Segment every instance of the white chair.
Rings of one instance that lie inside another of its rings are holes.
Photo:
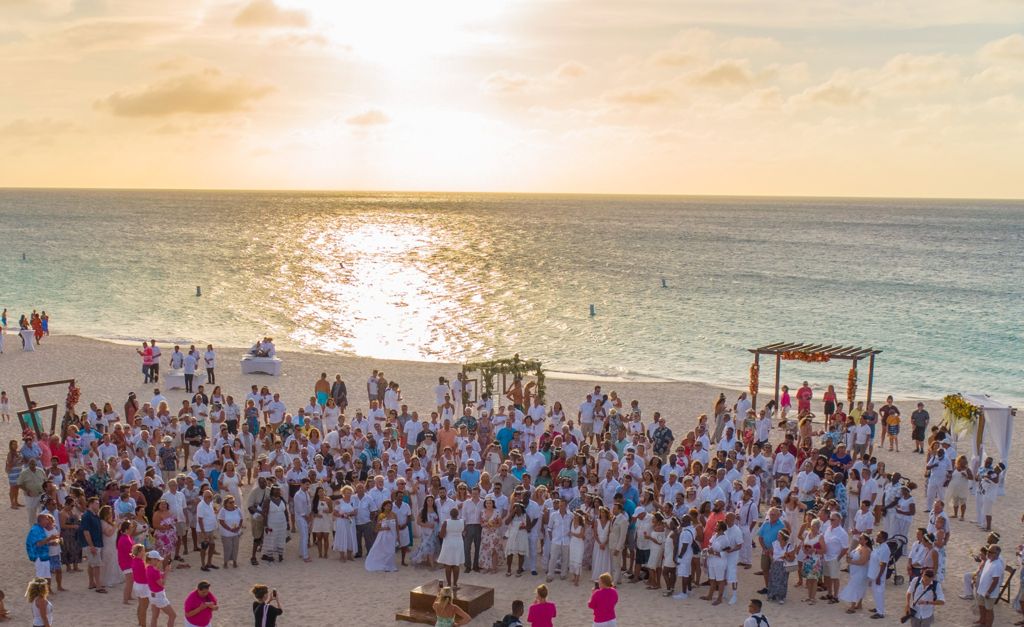
[[[160,375],[166,389],[185,389],[185,377],[183,369],[170,369]],[[207,374],[202,371],[197,371],[194,376],[193,383],[193,389],[196,389],[197,386],[205,384]]]
[[[255,374],[260,373],[275,376],[280,376],[283,361],[275,357],[258,357],[251,355],[245,355],[240,362],[242,374]]]

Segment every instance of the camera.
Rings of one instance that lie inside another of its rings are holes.
[[[915,608],[911,608],[907,614],[900,618],[900,623],[906,623],[912,619],[916,617],[917,612]]]

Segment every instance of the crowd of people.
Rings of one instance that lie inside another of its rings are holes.
[[[31,315],[22,314],[18,322],[19,336],[22,342],[22,347],[25,348],[26,336],[25,331],[31,330],[30,336],[33,338],[36,345],[40,344],[42,338],[49,335],[49,316],[45,310],[41,312],[33,310]],[[5,343],[5,337],[8,326],[8,313],[6,308],[0,312],[0,354],[4,353]]]
[[[7,460],[11,507],[27,509],[26,550],[35,570],[28,596],[37,625],[51,625],[49,596],[64,590],[64,572],[87,571],[88,587],[101,595],[122,584],[122,602],[138,604],[138,625],[155,627],[162,616],[171,626],[180,612],[189,626],[205,627],[218,606],[205,579],[178,609],[165,593],[166,579],[193,566],[204,572],[238,568],[240,560],[265,570],[289,558],[289,540],[299,559],[361,560],[369,573],[411,567],[444,570],[445,587],[435,606],[439,625],[461,624],[460,611],[443,596],[457,594],[462,572],[568,579],[593,588],[594,626],[615,625],[616,587],[634,587],[680,600],[734,605],[739,597],[739,569],[755,569],[764,584],[747,608],[760,626],[762,602],[823,602],[878,620],[894,612],[885,604],[885,585],[906,582],[906,606],[894,610],[916,626],[930,626],[935,609],[945,603],[946,547],[973,491],[979,524],[988,528],[1005,469],[988,458],[971,465],[944,427],[932,425],[921,404],[914,413],[914,448],[924,455],[922,486],[888,470],[873,451],[899,432],[888,419],[901,413],[890,397],[877,412],[869,402],[846,414],[831,388],[824,397],[824,422],[811,415],[811,389],[804,383],[794,412],[786,389],[777,408],[773,400],[757,410],[744,392],[730,405],[724,396],[684,434],[674,434],[665,417],[596,387],[570,411],[557,401],[545,406],[535,386],[517,379],[497,396],[483,392],[475,402],[461,377],[438,380],[434,405],[419,413],[405,405],[400,384],[375,370],[365,383],[366,402],[356,401],[341,376],[316,378],[307,402],[292,410],[277,392],[256,385],[238,398],[217,386],[210,366],[210,382],[174,409],[157,388],[146,402],[131,394],[118,412],[109,401],[66,416],[57,434],[25,430],[22,442],[10,441]],[[980,626],[993,625],[992,608],[1004,579],[998,535],[992,533],[974,572],[964,575],[964,595],[977,598]],[[274,625],[276,596],[263,586],[254,591],[256,625]],[[535,611],[534,625],[553,624],[554,605]],[[928,515],[926,525],[912,528],[919,509]],[[146,382],[160,381],[150,362]]]

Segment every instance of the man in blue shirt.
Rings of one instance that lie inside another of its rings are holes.
[[[785,527],[785,523],[781,519],[781,511],[777,508],[772,507],[768,512],[767,519],[763,521],[758,532],[758,541],[762,550],[760,565],[765,587],[757,593],[762,594],[767,594],[768,579],[772,558],[772,545],[776,540],[780,531]]]
[[[499,430],[495,436],[495,438],[499,443],[502,449],[503,456],[507,456],[509,452],[509,445],[515,435],[515,430],[507,424]]]
[[[50,579],[51,575],[49,547],[51,543],[60,541],[56,535],[52,536],[47,532],[54,527],[54,518],[48,514],[41,514],[37,516],[37,522],[30,529],[27,535],[25,545],[28,558],[35,564],[36,577]]]
[[[469,459],[467,462],[467,468],[461,472],[460,477],[461,479],[471,490],[479,485],[481,475],[480,471],[476,469],[476,464],[474,459]]]
[[[621,494],[625,500],[635,503],[639,502],[639,491],[633,486],[632,479],[632,475],[626,474],[623,478],[623,485],[617,490],[617,494]],[[626,511],[632,517],[632,511]]]
[[[99,498],[92,497],[88,499],[87,510],[84,512],[78,532],[80,542],[83,548],[83,552],[88,568],[89,588],[95,588],[98,592],[106,590],[100,575],[100,571],[103,563],[101,554],[103,545],[103,538],[101,521],[98,515],[100,504]]]

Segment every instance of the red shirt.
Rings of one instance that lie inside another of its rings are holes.
[[[593,623],[600,623],[610,621],[616,619],[615,610],[615,606],[619,597],[615,588],[600,588],[593,591],[589,602],[588,607],[593,610]]]
[[[534,603],[529,609],[527,620],[532,627],[553,627],[553,620],[557,615],[555,603],[545,602],[539,603]]]
[[[143,584],[147,583],[146,570],[146,564],[142,558],[133,557],[131,560],[130,565],[132,572],[132,581],[136,584]]]
[[[146,567],[146,578],[149,588],[152,593],[162,592],[165,589],[161,582],[163,574],[160,570],[153,566],[150,565]]]
[[[186,598],[184,603],[185,619],[188,623],[197,627],[206,627],[210,625],[212,621],[213,610],[206,608],[189,617],[188,613],[198,608],[207,602],[217,604],[217,600],[212,592],[207,591],[207,596],[204,598],[200,596],[198,590],[193,590]]]

